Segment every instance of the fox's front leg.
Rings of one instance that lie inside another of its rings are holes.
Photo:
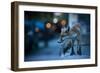
[[[64,44],[61,44],[61,47],[59,51],[59,56],[64,57]]]
[[[81,40],[77,40],[78,44],[77,45],[77,54],[80,55],[82,54],[80,41]]]

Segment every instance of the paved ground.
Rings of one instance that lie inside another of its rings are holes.
[[[32,54],[28,56],[25,57],[25,61],[37,61],[50,60],[62,60],[67,59],[65,60],[76,59],[85,59],[90,57],[90,48],[88,44],[86,44],[82,45],[81,51],[82,49],[82,55],[81,56],[79,55],[70,55],[70,49],[68,53],[66,53],[67,55],[63,57],[59,56],[60,47],[59,42],[58,44],[56,38],[55,40],[51,40],[49,43],[49,47],[48,45],[49,48],[45,48],[40,50],[37,54]]]

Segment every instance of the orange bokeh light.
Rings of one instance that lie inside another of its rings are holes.
[[[46,28],[49,28],[47,29],[51,28],[52,24],[51,26],[51,23],[48,23],[46,24]]]

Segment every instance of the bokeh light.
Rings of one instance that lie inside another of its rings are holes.
[[[52,25],[50,24],[52,23],[47,23],[46,26],[47,29],[50,29]]]
[[[35,30],[35,32],[39,32],[39,28],[36,27]]]

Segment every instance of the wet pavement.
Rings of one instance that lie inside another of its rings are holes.
[[[78,59],[85,59],[90,58],[90,45],[88,44],[81,45],[81,55],[76,54],[74,55],[70,55],[71,51],[71,50],[70,48],[64,57],[63,55],[63,57],[59,55],[59,54],[61,47],[59,43],[57,43],[57,39],[55,39],[51,40],[48,44],[48,47],[47,48],[39,49],[41,50],[37,52],[39,53],[35,54],[33,52],[33,54],[26,56],[25,55],[24,61],[43,61],[47,60],[45,61],[50,60],[65,60]],[[74,48],[74,51],[78,50]]]

